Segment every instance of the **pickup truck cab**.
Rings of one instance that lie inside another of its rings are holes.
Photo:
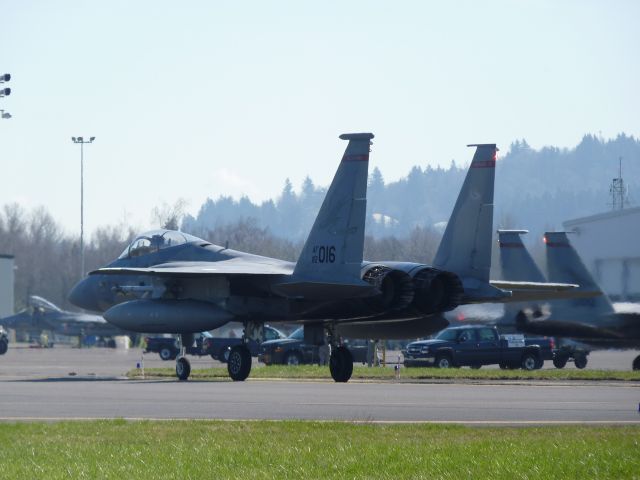
[[[521,368],[527,370],[540,369],[543,365],[545,360],[553,360],[553,341],[549,339],[538,338],[534,339],[526,339],[523,335],[517,334],[501,336],[496,327],[471,325],[449,328],[442,331],[433,339],[417,341],[408,344],[405,353],[405,366],[434,366],[440,368],[467,366],[474,368],[479,368],[483,365],[499,364],[501,368]]]

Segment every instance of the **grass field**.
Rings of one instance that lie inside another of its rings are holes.
[[[324,478],[441,479],[571,479],[584,478],[615,479],[640,478],[640,427],[607,427],[473,428],[457,426],[402,424],[365,424],[288,421],[281,422],[159,421],[130,422],[115,421],[0,424],[0,478],[18,479],[22,478],[179,479],[237,478],[248,479],[320,479]]]
[[[401,368],[400,379],[426,380],[431,379],[508,380],[596,380],[621,381],[640,381],[640,371],[614,371],[602,370],[550,369],[530,371],[518,370],[485,369],[475,370],[468,368],[438,369],[434,368]],[[249,378],[320,379],[331,379],[328,367],[312,365],[289,366],[273,365],[253,368]],[[354,367],[352,379],[371,380],[393,379],[395,375],[394,369],[388,368]],[[215,380],[228,380],[227,368],[224,366],[206,369],[194,369],[191,375],[192,379]],[[161,368],[145,369],[145,377],[175,377],[175,369],[171,368]],[[135,369],[128,372],[128,377],[141,377],[141,370]]]

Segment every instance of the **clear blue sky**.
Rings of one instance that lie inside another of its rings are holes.
[[[634,1],[326,1],[188,1],[24,1],[2,2],[0,21],[0,71],[12,73],[12,96],[0,100],[0,107],[14,116],[0,122],[1,205],[16,201],[29,208],[44,204],[69,233],[79,231],[79,147],[71,142],[71,136],[98,137],[85,151],[85,219],[87,230],[122,221],[145,229],[153,206],[184,198],[194,214],[207,196],[247,194],[254,201],[276,196],[289,176],[297,189],[307,174],[319,185],[329,184],[345,145],[337,136],[342,132],[369,131],[376,133],[370,167],[379,166],[387,182],[405,176],[412,165],[444,165],[469,162],[467,143],[497,142],[504,152],[515,138],[525,138],[535,149],[547,145],[574,147],[585,133],[640,135],[640,2]]]

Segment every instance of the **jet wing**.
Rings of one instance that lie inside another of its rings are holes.
[[[106,275],[137,275],[160,276],[205,276],[228,275],[284,275],[291,274],[294,265],[286,262],[280,264],[239,261],[235,259],[216,262],[173,262],[155,265],[150,267],[115,267],[103,268],[90,272],[91,275],[97,274]]]
[[[560,299],[589,298],[601,295],[601,292],[595,291],[575,291],[580,286],[575,284],[556,283],[491,280],[490,284],[495,287],[512,292],[511,296],[503,298],[499,302],[504,303],[531,301],[540,301]]]

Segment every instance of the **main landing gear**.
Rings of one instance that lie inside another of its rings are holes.
[[[176,360],[176,375],[178,379],[182,381],[186,381],[189,377],[191,372],[191,366],[189,360],[185,357],[186,349],[186,345],[192,345],[194,340],[193,334],[180,334],[180,351],[178,356]]]
[[[326,328],[328,336],[329,345],[331,346],[331,352],[329,364],[331,375],[335,382],[345,383],[351,378],[353,371],[353,357],[350,351],[345,346],[337,344],[333,326],[329,325]]]
[[[635,370],[640,370],[640,355],[634,359],[634,360],[632,364],[632,369]]]
[[[227,366],[229,377],[234,381],[243,381],[247,379],[250,373],[252,365],[252,355],[246,343],[251,339],[257,341],[260,345],[264,340],[264,324],[255,322],[246,322],[244,326],[243,343],[235,346],[231,348],[228,355]]]

